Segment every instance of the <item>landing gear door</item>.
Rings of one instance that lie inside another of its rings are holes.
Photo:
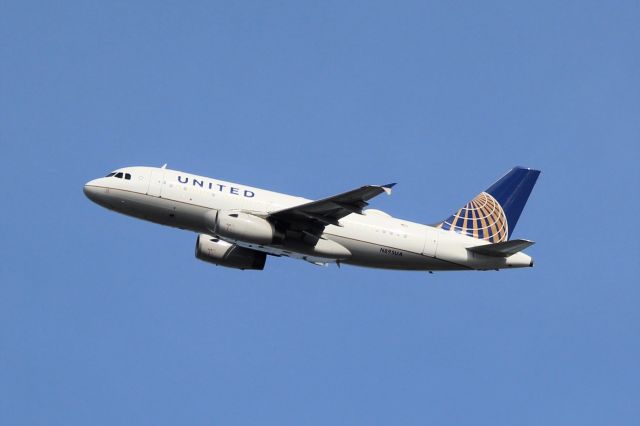
[[[149,181],[149,185],[148,187],[147,194],[152,196],[159,197],[161,196],[165,170],[163,169],[152,169]]]

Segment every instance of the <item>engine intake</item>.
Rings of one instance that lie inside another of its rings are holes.
[[[245,269],[256,270],[263,270],[266,262],[266,253],[253,250],[235,245],[211,236],[204,234],[200,234],[197,239],[195,249],[195,255],[198,259],[221,266],[245,270]]]

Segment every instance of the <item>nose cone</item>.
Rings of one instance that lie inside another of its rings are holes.
[[[84,185],[83,189],[84,195],[92,201],[97,202],[97,200],[99,192],[103,191],[103,189],[98,187],[96,183],[97,183],[96,180],[91,180]]]
[[[104,207],[109,207],[109,195],[108,193],[109,189],[104,183],[101,179],[95,179],[86,183],[83,188],[83,191],[86,197],[92,201]]]

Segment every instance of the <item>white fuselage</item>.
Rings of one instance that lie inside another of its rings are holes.
[[[300,258],[314,263],[337,262],[368,267],[410,270],[484,270],[533,266],[532,258],[521,252],[506,258],[484,256],[470,252],[465,248],[481,245],[488,242],[453,232],[396,218],[378,210],[368,209],[362,215],[350,214],[340,220],[340,226],[328,225],[315,247],[294,244],[274,245],[260,245],[234,240],[229,242],[274,255]],[[161,224],[205,234],[213,234],[207,224],[207,218],[213,211],[240,211],[264,217],[273,212],[305,203],[311,200],[164,168],[142,167],[127,167],[118,171],[130,174],[130,179],[99,178],[88,182],[83,190],[92,201],[117,212]]]

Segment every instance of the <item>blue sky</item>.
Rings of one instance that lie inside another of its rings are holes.
[[[0,6],[0,140],[2,191],[0,266],[0,425],[72,424],[317,425],[335,424],[632,425],[640,418],[640,292],[637,276],[640,252],[633,215],[638,209],[640,119],[640,5],[637,1],[497,2],[94,2],[7,1]],[[160,165],[166,162],[172,168],[317,199],[367,183],[399,182],[392,196],[376,198],[372,205],[400,217],[431,224],[451,214],[515,164],[536,167],[544,171],[512,236],[538,241],[528,252],[536,258],[536,268],[516,271],[429,274],[315,266],[290,260],[270,258],[263,272],[229,270],[198,262],[193,256],[194,235],[116,215],[89,202],[82,194],[82,183],[123,165]]]

